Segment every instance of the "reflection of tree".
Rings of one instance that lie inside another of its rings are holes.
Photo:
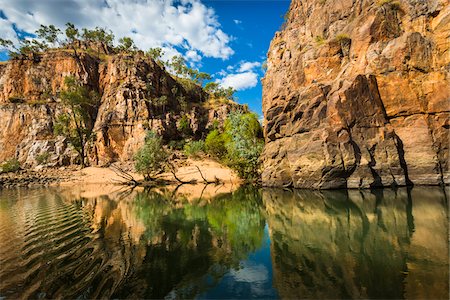
[[[141,241],[147,248],[145,258],[132,277],[126,281],[123,287],[112,296],[121,298],[125,297],[162,298],[172,291],[182,298],[193,297],[199,292],[216,283],[230,267],[238,267],[238,262],[262,245],[263,238],[264,220],[260,213],[260,195],[258,191],[244,189],[240,189],[231,194],[225,194],[212,199],[208,205],[201,205],[195,203],[176,204],[167,194],[148,191],[137,194],[133,201],[135,215],[145,224],[146,230]],[[130,296],[130,291],[138,291]]]
[[[411,236],[415,236],[411,229],[411,196],[406,190],[350,191],[331,191],[327,192],[305,191],[296,191],[292,192],[266,189],[263,193],[263,201],[268,215],[267,219],[271,234],[275,284],[282,297],[295,298],[404,298],[405,282],[411,283],[408,279],[416,270],[408,270],[411,254]],[[446,282],[442,272],[438,272],[433,282]],[[426,289],[425,282],[413,283],[419,289]],[[435,261],[448,266],[448,259],[435,260]],[[446,231],[446,227],[441,224],[440,231]],[[430,286],[427,292],[429,296],[433,290]],[[429,268],[425,263],[421,268]],[[417,214],[414,219],[421,215]],[[432,248],[435,246],[425,245]]]

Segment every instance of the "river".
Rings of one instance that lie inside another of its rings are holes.
[[[361,191],[320,191],[241,188],[231,193],[221,193],[211,197],[190,198],[174,190],[162,189],[155,191],[118,191],[105,193],[82,193],[66,188],[0,190],[0,299],[27,298],[196,298],[200,299],[231,298],[372,298],[411,299],[418,298],[449,299],[448,201],[444,190],[437,187],[423,187]]]

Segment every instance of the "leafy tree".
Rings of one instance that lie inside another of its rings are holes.
[[[10,56],[14,56],[15,53],[17,53],[17,49],[14,45],[14,44],[11,40],[0,38],[0,50],[7,50],[9,55]]]
[[[154,103],[157,107],[161,107],[164,113],[165,113],[165,108],[168,103],[168,97],[164,95],[159,97],[154,98]]]
[[[152,131],[149,131],[146,136],[145,143],[138,151],[134,156],[135,162],[135,167],[137,172],[143,174],[145,180],[150,180],[157,174],[164,170],[167,162],[168,154],[162,145],[162,138]]]
[[[98,107],[99,101],[99,97],[97,93],[93,91],[90,91],[77,80],[73,77],[69,76],[65,78],[65,89],[61,92],[60,96],[62,103],[67,111],[67,114],[61,114],[57,119],[54,128],[55,133],[66,137],[69,143],[74,147],[75,151],[79,154],[81,165],[85,168],[87,159],[86,150],[87,143],[95,137],[92,131],[93,116],[90,114]]]
[[[130,52],[136,50],[137,48],[134,43],[133,39],[129,37],[124,37],[119,39],[119,45],[118,47],[119,51],[126,52]]]
[[[78,39],[79,35],[79,31],[78,30],[74,25],[75,24],[70,23],[66,23],[66,27],[65,32],[67,39],[69,43],[73,43],[74,41]]]
[[[222,98],[230,100],[233,100],[235,91],[234,89],[230,87],[226,88],[222,88],[218,83],[214,82],[208,82],[203,89],[215,98],[218,99]]]
[[[46,26],[44,25],[40,25],[40,27],[36,32],[37,37],[38,37],[46,42],[51,44],[55,46],[60,43],[59,42],[59,38],[58,37],[60,33],[61,35],[61,30],[53,25]]]
[[[259,158],[263,149],[264,143],[262,139],[262,129],[257,117],[254,113],[245,113],[240,111],[229,113],[229,115],[224,126],[224,133],[225,147],[227,151],[227,159],[228,165],[237,171],[240,177],[250,180],[255,180],[259,175]]]
[[[146,55],[153,59],[156,63],[162,67],[166,64],[165,63],[162,59],[162,57],[165,53],[162,48],[158,47],[154,47],[156,48],[150,48],[146,53]]]
[[[109,33],[106,29],[99,27],[95,27],[95,29],[91,30],[84,28],[81,30],[83,31],[82,35],[81,35],[84,40],[92,42],[100,42],[105,44],[108,46],[112,46],[114,39],[114,34],[109,29]]]
[[[169,65],[175,73],[175,74],[179,76],[184,77],[188,74],[188,68],[187,68],[185,59],[180,55],[176,55],[175,57],[174,55],[169,63]]]

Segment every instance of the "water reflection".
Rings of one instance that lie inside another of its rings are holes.
[[[191,199],[173,189],[162,189],[157,191],[109,192],[103,196],[66,189],[56,189],[0,191],[0,297],[20,298],[264,298],[448,298],[448,218],[446,197],[439,188],[416,188],[412,190],[342,191],[324,192],[242,188],[233,192],[206,197],[203,190]]]
[[[406,189],[395,190],[357,191],[336,191],[330,192],[264,190],[263,198],[267,213],[267,221],[271,232],[273,265],[275,277],[274,284],[282,298],[414,298],[443,299],[448,297],[448,224],[447,205],[443,192],[434,188],[420,188],[410,192]]]

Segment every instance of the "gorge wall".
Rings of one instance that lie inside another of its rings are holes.
[[[441,184],[450,182],[448,161],[449,157],[450,69],[450,6],[447,0],[418,1],[414,0],[389,1],[357,0],[292,0],[283,29],[272,39],[267,62],[268,67],[263,83],[263,108],[266,145],[263,155],[263,184],[267,186],[291,186],[301,188],[360,188],[414,184]]]
[[[96,137],[89,150],[90,164],[104,165],[114,161],[130,159],[144,141],[146,130],[155,130],[167,140],[178,139],[180,134],[177,129],[180,121],[183,117],[187,118],[193,135],[198,136],[205,134],[205,130],[216,121],[223,122],[229,111],[235,109],[237,105],[232,102],[211,104],[201,87],[192,83],[188,87],[176,80],[153,60],[140,52],[129,54],[109,54],[107,49],[94,53],[91,47],[74,52],[68,49],[52,50],[26,58],[12,60],[0,64],[0,162],[16,156],[24,167],[35,166],[37,157],[43,153],[50,153],[49,162],[54,165],[66,165],[74,162],[77,156],[63,137],[53,135],[53,127],[56,116],[64,112],[59,99],[59,93],[64,87],[64,78],[69,75],[78,78],[91,90],[98,92],[101,97],[100,105],[94,113],[96,121],[91,125]]]

